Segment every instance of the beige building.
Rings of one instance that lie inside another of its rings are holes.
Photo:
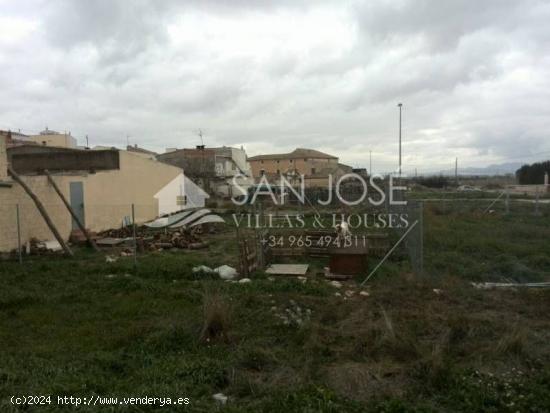
[[[295,179],[303,174],[306,187],[326,186],[329,181],[329,175],[333,175],[333,179],[351,171],[351,167],[339,163],[337,157],[312,149],[297,148],[293,152],[281,154],[258,155],[248,158],[252,171],[253,176],[256,181],[260,180],[262,176],[266,176],[269,181],[274,183],[281,175],[285,176],[288,180]]]
[[[136,222],[143,222],[153,219],[159,215],[159,201],[153,196],[182,173],[181,169],[125,151],[113,150],[100,151],[59,149],[51,148],[51,152],[38,152],[33,148],[23,148],[12,148],[20,153],[8,153],[12,166],[43,203],[46,209],[62,236],[67,239],[76,225],[45,175],[41,174],[40,170],[49,169],[64,195],[87,228],[94,231],[120,227],[123,222],[131,222],[131,205],[135,204]],[[16,204],[20,210],[22,244],[33,238],[41,240],[51,240],[53,236],[31,199],[18,184],[5,175],[6,156],[4,150],[0,159],[4,178],[0,178],[0,251],[9,251],[17,247],[17,235]],[[23,152],[33,149],[33,154]]]
[[[206,148],[201,145],[193,149],[177,149],[171,148],[166,150],[164,154],[157,155],[158,160],[183,168],[187,176],[202,184],[204,189],[216,196],[225,197],[230,197],[241,193],[240,188],[245,190],[254,183],[250,166],[247,160],[247,156],[243,147],[239,148],[229,147],[225,146],[212,148]]]
[[[40,145],[55,147],[72,148],[77,148],[77,142],[75,138],[70,133],[60,133],[55,131],[49,130],[46,126],[46,129],[42,131],[37,135],[30,135],[27,140]]]
[[[8,166],[7,159],[7,141],[5,136],[0,136],[0,183],[6,180],[8,176],[7,171]]]

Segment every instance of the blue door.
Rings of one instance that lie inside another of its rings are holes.
[[[70,182],[70,203],[71,207],[82,224],[85,228],[84,209],[83,182]],[[72,218],[72,229],[79,229],[76,221]]]

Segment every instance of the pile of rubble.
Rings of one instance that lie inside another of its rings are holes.
[[[200,228],[198,227],[188,230],[180,229],[176,231],[153,232],[145,226],[136,228],[136,246],[138,251],[158,251],[166,249],[195,249],[206,248],[209,244],[200,238]],[[97,234],[96,242],[99,247],[133,247],[133,227],[124,227],[119,229],[112,229],[101,232]]]
[[[62,248],[60,244],[56,240],[42,241],[35,238],[31,238],[23,247],[24,251],[28,256],[29,254],[36,255],[44,255],[54,253],[62,252]]]

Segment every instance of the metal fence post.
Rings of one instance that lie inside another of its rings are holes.
[[[539,189],[537,186],[536,193],[535,208],[534,215],[536,216],[540,216],[541,214],[539,208]]]
[[[422,275],[424,271],[424,260],[423,262],[424,256],[423,252],[424,238],[424,214],[423,201],[419,201],[419,220],[420,226],[419,230],[420,234],[419,240],[420,246],[420,274]]]
[[[506,189],[505,207],[505,213],[508,214],[510,213],[509,202],[509,192],[507,187]]]
[[[18,246],[18,255],[19,263],[22,264],[22,256],[21,237],[20,219],[20,215],[19,204],[16,204],[16,216],[17,226]]]
[[[135,214],[135,207],[133,203],[132,204],[132,216],[133,236],[133,247],[134,257],[134,269],[137,269],[137,246],[136,233]]]

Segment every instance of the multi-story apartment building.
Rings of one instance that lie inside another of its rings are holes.
[[[315,150],[311,149],[298,148],[289,153],[260,155],[248,158],[255,181],[259,181],[265,175],[270,182],[276,183],[282,174],[289,182],[291,178],[295,182],[300,176],[304,175],[304,182],[306,187],[326,186],[329,182],[329,175],[333,175],[333,180],[348,172],[351,172],[351,167],[338,163],[338,157]]]

